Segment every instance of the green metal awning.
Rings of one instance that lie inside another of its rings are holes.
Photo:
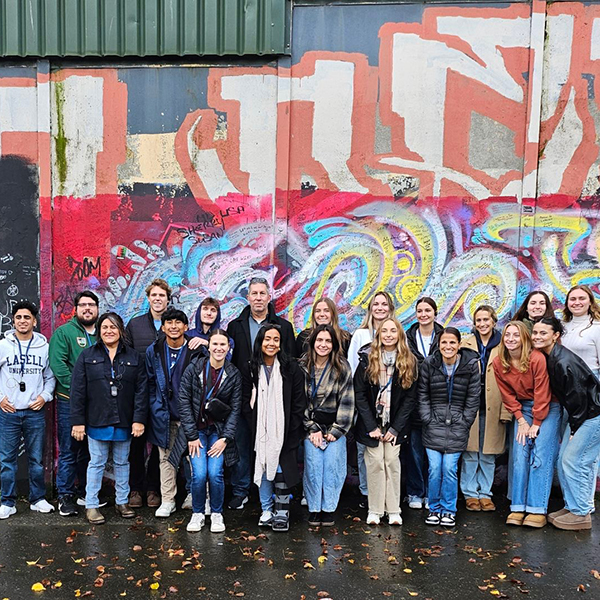
[[[290,26],[291,0],[0,0],[0,57],[100,57],[117,56],[126,57],[228,55],[269,55],[290,53]]]

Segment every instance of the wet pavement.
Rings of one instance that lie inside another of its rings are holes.
[[[305,509],[294,503],[290,532],[277,533],[257,527],[258,505],[249,503],[243,511],[225,511],[226,533],[211,534],[208,525],[198,534],[187,533],[185,529],[191,511],[179,511],[167,520],[157,520],[149,508],[140,509],[136,520],[121,520],[110,507],[103,509],[108,523],[94,528],[81,519],[31,513],[26,502],[18,502],[18,513],[0,524],[0,599],[59,598],[202,598],[339,599],[426,598],[445,600],[469,598],[527,598],[548,600],[579,597],[600,598],[600,562],[600,515],[596,515],[592,532],[563,532],[548,526],[540,530],[506,527],[503,523],[509,508],[501,505],[497,513],[469,513],[460,505],[456,529],[448,530],[424,525],[425,511],[404,510],[402,527],[370,527],[364,523],[365,511],[344,509],[335,528],[309,528]],[[35,582],[43,585],[46,591],[32,592]]]

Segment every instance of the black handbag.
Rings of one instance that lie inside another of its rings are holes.
[[[205,405],[205,410],[214,421],[225,421],[231,412],[231,406],[217,398],[213,398]]]

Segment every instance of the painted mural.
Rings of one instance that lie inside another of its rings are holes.
[[[482,301],[496,306],[505,319],[531,288],[543,288],[559,306],[572,283],[589,283],[599,293],[599,155],[600,7],[567,2],[530,4],[432,6],[420,4],[295,7],[291,57],[264,63],[66,68],[40,60],[34,67],[0,68],[0,153],[37,166],[40,210],[40,291],[45,329],[58,326],[72,315],[72,295],[84,288],[96,289],[104,305],[128,318],[146,309],[144,287],[157,276],[167,279],[175,291],[175,302],[191,315],[202,297],[212,294],[222,302],[225,321],[236,315],[245,303],[246,281],[253,275],[266,272],[274,285],[277,310],[302,329],[313,301],[322,294],[335,298],[346,328],[356,328],[374,291],[387,288],[397,300],[397,316],[409,324],[417,297],[430,294],[440,302],[440,321],[468,328],[472,309]]]

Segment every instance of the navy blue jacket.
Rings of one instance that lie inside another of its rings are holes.
[[[205,334],[201,320],[201,307],[199,306],[196,311],[194,318],[194,329],[189,329],[186,333],[186,337],[191,338],[198,337],[207,341],[212,331],[221,328],[221,312],[220,305],[217,309],[217,315],[215,321],[210,327],[208,332]],[[231,360],[232,355],[235,344],[233,339],[229,336],[230,349],[227,355],[227,360]],[[202,345],[198,349],[201,355],[208,358],[208,351],[207,346]]]

